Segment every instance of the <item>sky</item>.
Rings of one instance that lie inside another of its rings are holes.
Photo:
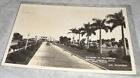
[[[62,6],[47,5],[29,4],[21,4],[16,20],[14,25],[13,32],[18,32],[23,35],[24,38],[26,38],[29,33],[30,37],[38,36],[47,36],[47,37],[52,39],[59,40],[59,37],[62,36],[66,36],[72,38],[73,34],[67,34],[71,28],[76,28],[83,27],[83,24],[85,24],[89,22],[92,23],[92,18],[104,19],[108,14],[112,14],[121,10],[123,11],[123,15],[125,16],[126,26],[125,33],[125,37],[130,37],[129,32],[128,22],[127,17],[126,8],[122,7],[112,7],[114,8],[108,7],[86,7]],[[112,33],[106,33],[103,29],[102,32],[102,38],[107,39],[115,38],[117,42],[120,38],[121,40],[121,30],[120,26],[116,28],[115,28]],[[90,38],[91,40],[95,40],[99,39],[99,31],[96,31],[96,35],[92,35]],[[78,35],[75,35],[75,39],[78,39]],[[81,38],[86,38],[86,36],[84,36]]]

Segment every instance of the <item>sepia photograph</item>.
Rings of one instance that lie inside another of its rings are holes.
[[[123,74],[136,74],[135,64],[133,52],[133,48],[131,40],[130,32],[126,7],[91,7],[69,6],[52,5],[32,4],[21,4],[14,23],[10,38],[9,39],[6,50],[5,49],[5,54],[3,58],[2,65],[8,66],[21,67],[33,68],[48,69],[46,68],[57,70],[57,69],[67,71],[77,71],[81,72],[82,71],[89,72]]]

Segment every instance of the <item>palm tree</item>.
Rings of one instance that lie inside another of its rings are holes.
[[[124,32],[124,28],[126,28],[125,21],[125,17],[123,16],[122,9],[120,12],[112,14],[107,15],[107,18],[111,18],[106,22],[108,23],[112,23],[113,24],[111,28],[110,29],[111,33],[113,29],[119,26],[121,26],[122,39],[123,47],[124,52],[126,52],[125,54],[127,55],[125,42]]]
[[[74,43],[74,34],[77,34],[77,29],[75,28],[70,29],[70,32],[68,32],[68,34],[72,33],[73,35],[73,45]]]
[[[95,22],[91,24],[92,28],[95,28],[97,31],[99,28],[99,39],[100,41],[99,46],[99,50],[102,55],[102,41],[101,36],[102,32],[101,31],[102,29],[106,31],[107,33],[108,31],[109,26],[107,26],[105,25],[106,19],[100,20],[102,19],[91,19]]]
[[[78,42],[80,46],[80,37],[82,33],[82,28],[78,28],[76,34],[79,34],[79,42]]]
[[[92,28],[90,23],[88,21],[88,24],[84,24],[84,28],[82,27],[81,29],[82,33],[81,31],[82,37],[85,33],[86,34],[87,40],[87,48],[89,48],[89,36],[93,35],[92,34],[96,35],[95,29]]]

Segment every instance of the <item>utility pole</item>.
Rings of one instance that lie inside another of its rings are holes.
[[[26,40],[25,50],[26,50],[28,45],[29,39],[29,35],[28,33],[27,42]]]
[[[36,42],[37,44],[37,39],[38,41],[37,37],[38,36],[35,36]]]

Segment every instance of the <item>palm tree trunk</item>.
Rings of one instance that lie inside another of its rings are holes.
[[[73,45],[74,43],[74,33],[73,35]]]
[[[101,34],[101,30],[100,28],[99,39],[100,41],[99,46],[99,50],[102,55],[102,45]]]
[[[128,54],[126,50],[126,46],[124,34],[124,30],[123,26],[121,26],[122,34],[122,40],[123,46],[123,50],[126,56]]]
[[[89,47],[89,36],[87,36],[87,50]]]
[[[80,44],[80,33],[79,35],[79,46]]]

